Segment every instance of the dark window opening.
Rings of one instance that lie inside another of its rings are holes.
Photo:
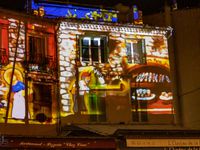
[[[99,47],[100,43],[99,45],[99,39],[92,39],[91,42],[91,47],[92,61],[97,61],[98,63],[99,57]]]
[[[49,54],[47,48],[48,47],[47,38],[43,36],[36,36],[30,35],[32,36],[28,36],[28,49],[26,63],[28,63],[29,69],[31,71],[39,71],[51,73],[53,72],[56,66],[55,63],[55,61],[52,55]]]
[[[33,86],[33,95],[32,99],[33,103],[33,108],[34,118],[38,120],[43,120],[43,122],[46,121],[51,121],[52,115],[52,87],[51,85],[39,84],[34,83]]]
[[[39,64],[43,63],[46,59],[47,53],[45,43],[45,38],[43,37],[29,36],[28,39],[28,44],[29,52],[28,59],[29,57],[29,62],[33,64]]]
[[[82,39],[82,52],[81,50],[82,57],[82,61],[89,61],[89,40],[85,39]]]
[[[107,42],[106,39],[107,41],[106,37],[102,37],[101,42],[100,40],[101,44],[101,51],[102,49],[101,54],[101,62],[103,63],[107,63],[108,57],[108,51],[106,49],[107,47],[106,46]]]

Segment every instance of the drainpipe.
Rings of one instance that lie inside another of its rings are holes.
[[[26,55],[25,60],[26,63],[25,68],[25,73],[24,71],[25,75],[25,124],[26,124],[30,123],[28,122],[29,118],[29,111],[28,100],[29,102],[28,97],[28,71],[27,56],[27,37],[25,33],[25,45],[26,45],[25,50],[25,57]],[[27,32],[27,22],[25,22],[25,32],[26,34]],[[31,118],[31,113],[30,116]]]
[[[80,99],[79,92],[79,87],[80,89],[79,84],[79,69],[80,65],[79,54],[79,48],[77,47],[79,47],[78,43],[80,42],[77,42],[79,39],[77,35],[76,38],[76,54],[75,69],[75,79],[76,77],[75,84],[75,93],[76,97],[75,97],[77,100],[78,108],[78,112],[75,113],[79,116],[81,115],[81,103],[82,103]]]
[[[178,66],[176,62],[176,42],[175,35],[167,37],[169,42],[168,47],[169,45],[169,59],[171,63],[170,68],[172,76],[172,88],[174,95],[174,105],[175,109],[174,113],[174,125],[182,125],[181,106],[178,90],[178,81],[177,77],[178,73],[177,71]],[[173,10],[175,10],[177,9],[177,5],[176,0],[173,0],[173,3],[171,8],[168,4],[168,0],[165,0],[164,12],[165,20],[165,25],[173,28],[174,26],[172,15],[173,15]],[[169,34],[174,34],[171,32],[175,31],[173,30],[174,31],[170,31],[171,33]]]
[[[56,94],[57,106],[57,135],[60,135],[62,131],[61,128],[62,123],[61,122],[61,117],[60,113],[61,109],[60,110],[61,104],[60,92],[57,92],[60,91],[60,86],[59,88],[60,83],[59,80],[57,80],[56,83],[56,90],[57,88],[56,92],[57,90]],[[56,27],[55,31],[55,35],[54,39],[55,37],[56,50],[56,54],[55,56],[54,61],[56,64],[56,69],[52,70],[55,71],[56,71],[56,78],[58,79],[59,75],[58,75],[60,71],[59,72],[59,67],[58,63],[59,65],[58,59],[59,61],[58,57],[59,59],[58,53],[59,55],[58,50],[58,35],[60,26],[60,22],[56,25],[55,29]],[[54,72],[53,73],[54,75]]]

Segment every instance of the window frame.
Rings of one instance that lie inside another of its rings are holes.
[[[126,50],[127,60],[128,64],[146,64],[146,52],[145,39],[140,39],[132,38],[130,39],[126,39],[125,42],[126,46]],[[141,52],[143,55],[144,56],[139,56],[140,60],[139,61],[141,62],[137,62],[134,57],[134,52],[135,54],[134,49],[134,42],[132,41],[141,41],[141,50],[138,50],[138,42],[137,45],[137,50]],[[131,45],[131,51],[130,49],[131,54],[131,58],[130,60],[132,61],[129,61],[129,56],[127,54],[128,51],[127,46],[128,43]],[[131,41],[131,42],[127,42],[127,41]],[[141,59],[142,57],[142,61]]]
[[[35,57],[35,55],[31,55],[30,50],[30,45],[29,43],[30,37],[37,38],[45,39],[44,40],[44,44],[43,42],[44,46],[44,50],[43,53],[44,55],[40,58],[35,58],[38,59],[42,59],[38,61],[38,62],[34,60],[34,58],[33,59],[34,61],[33,64],[37,64],[42,63],[42,60],[46,60],[44,59],[48,57],[48,46],[47,42],[48,44],[48,39],[47,35],[42,35],[38,33],[37,35],[37,33],[31,34],[33,33],[28,33],[27,36],[27,49],[26,54],[27,52],[27,58],[26,58],[29,63],[31,63],[30,61],[32,56],[33,57]],[[38,52],[39,51],[35,51],[36,56]]]
[[[79,58],[80,62],[83,62],[88,64],[88,65],[104,63],[108,63],[108,36],[106,35],[83,35],[85,36],[80,36],[79,39]],[[88,60],[84,60],[82,52],[83,50],[83,42],[84,38],[89,40],[88,48],[89,50]],[[98,49],[98,60],[93,60],[93,55],[92,50],[94,49]],[[97,47],[95,46],[93,46],[92,41],[94,41],[94,39],[96,39],[95,41],[98,41]],[[104,58],[102,58],[102,53],[104,53]],[[103,45],[101,44],[101,40],[103,40]],[[103,60],[105,61],[102,61]]]

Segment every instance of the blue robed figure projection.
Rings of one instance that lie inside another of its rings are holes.
[[[25,103],[25,99],[24,95],[25,91],[25,84],[21,81],[23,81],[23,76],[21,71],[17,69],[15,69],[13,76],[13,78],[10,77],[12,76],[12,69],[10,68],[5,71],[4,76],[5,81],[9,84],[11,83],[11,79],[12,79],[12,81],[11,92],[13,93],[13,97],[11,113],[11,117],[14,119],[24,119],[25,117],[26,112]]]
[[[25,99],[23,95],[23,91],[25,90],[25,86],[23,82],[17,80],[16,76],[14,74],[13,79],[13,83],[14,83],[12,87],[12,92],[14,92],[13,102],[12,113],[12,118],[20,119],[24,119],[25,117]]]

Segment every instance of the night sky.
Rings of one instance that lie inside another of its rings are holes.
[[[129,7],[135,4],[139,7],[140,10],[142,10],[144,15],[149,14],[155,13],[162,12],[164,7],[164,1],[166,0],[54,0],[52,1],[57,1],[65,3],[69,2],[74,3],[78,3],[90,6],[92,5],[106,7],[113,7],[119,3],[121,3],[126,6],[130,6]],[[3,8],[14,9],[12,10],[23,11],[24,9],[26,0],[0,0],[0,7]],[[169,5],[170,5],[174,2],[172,1],[177,1],[178,5],[178,9],[200,7],[200,0],[167,0]]]

